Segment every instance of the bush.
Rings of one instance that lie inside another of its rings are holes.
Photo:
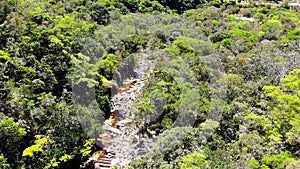
[[[11,169],[11,168],[7,160],[2,153],[1,155],[0,153],[0,168],[5,169]]]
[[[230,32],[232,35],[233,36],[240,39],[250,42],[255,42],[256,40],[255,34],[253,32],[247,31],[240,29],[235,28],[231,30],[230,31]]]
[[[196,168],[207,169],[209,168],[209,166],[206,160],[205,161],[206,157],[207,156],[197,153],[199,152],[195,152],[190,155],[186,156],[182,158],[182,162],[179,163],[179,168],[182,169],[192,169]]]
[[[226,32],[218,32],[214,34],[209,37],[210,41],[214,43],[219,42],[225,39],[230,38],[230,34]]]
[[[252,160],[248,161],[248,166],[255,169],[258,169],[260,165],[258,161],[256,160]]]
[[[202,14],[205,20],[211,20],[213,19],[218,20],[220,16],[221,11],[222,10],[218,8],[211,6],[213,7],[208,7],[207,9],[202,12]]]
[[[223,45],[228,47],[229,46],[232,44],[232,39],[230,38],[225,38],[227,39],[223,39],[221,42],[222,45],[223,43]]]
[[[109,21],[109,15],[108,10],[104,7],[98,4],[94,4],[89,7],[89,9],[90,15],[93,21],[96,22],[101,25],[102,24],[104,25],[108,23]]]
[[[145,168],[149,169],[154,168],[164,168],[161,166],[169,164],[167,168],[178,168],[178,162],[181,161],[182,156],[183,156],[195,151],[194,149],[197,143],[197,138],[195,135],[195,129],[188,127],[175,127],[177,128],[172,128],[166,131],[160,135],[156,144],[152,150],[148,153],[147,153],[145,157],[140,160],[135,160],[130,163],[130,168]],[[190,158],[203,159],[203,156],[195,154],[196,155]],[[186,163],[190,159],[187,157]]]
[[[261,25],[261,30],[265,32],[266,33],[265,38],[269,39],[270,40],[274,40],[278,39],[278,36],[282,28],[281,22],[278,20],[268,20],[267,22]]]
[[[300,30],[290,30],[292,31],[288,32],[287,37],[289,40],[295,40],[300,38]]]
[[[250,12],[247,8],[241,8],[239,13],[243,15],[245,17],[251,17],[252,16]]]

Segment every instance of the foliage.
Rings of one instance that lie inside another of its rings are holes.
[[[35,136],[37,140],[35,140],[35,144],[29,147],[24,150],[22,156],[27,156],[32,157],[34,152],[41,152],[44,150],[40,147],[45,144],[46,144],[49,139],[49,137],[47,136],[43,138],[42,139],[40,135],[37,135]]]
[[[261,30],[265,32],[266,34],[266,38],[271,40],[273,39],[277,39],[281,29],[281,25],[282,25],[280,21],[278,20],[268,20],[267,22],[261,25]]]
[[[179,168],[182,169],[188,169],[199,168],[203,169],[205,168],[209,168],[209,167],[206,161],[205,162],[206,157],[205,156],[198,153],[199,152],[194,152],[190,155],[186,156],[182,158],[182,163],[179,163]]]
[[[3,156],[3,154],[0,155],[0,159],[1,165],[0,163],[1,168],[6,169],[10,169],[11,168],[8,162],[7,163],[7,159]]]
[[[131,163],[129,168],[163,168],[163,166],[173,168],[178,168],[178,162],[181,161],[181,157],[190,153],[195,150],[196,137],[195,139],[196,134],[195,130],[189,127],[179,127],[181,128],[176,127],[178,128],[173,128],[169,130],[167,130],[162,134],[159,136],[157,144],[142,160],[138,160],[134,161]]]
[[[101,123],[110,116],[112,106],[110,100],[116,87],[125,79],[131,77],[135,68],[130,64],[126,68],[126,62],[136,56],[157,61],[153,71],[144,83],[142,103],[138,107],[136,123],[142,134],[158,137],[153,149],[140,159],[133,160],[129,167],[136,168],[299,168],[300,123],[299,106],[299,92],[300,80],[299,59],[300,13],[290,9],[287,1],[280,5],[258,1],[248,4],[238,4],[233,0],[215,0],[211,1],[197,0],[76,0],[67,1],[47,0],[41,1],[8,0],[0,2],[0,139],[0,168],[76,168],[94,151],[93,147],[98,136],[102,132]]]

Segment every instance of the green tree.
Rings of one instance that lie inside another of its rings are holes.
[[[182,158],[182,162],[180,163],[179,164],[179,168],[182,169],[204,169],[209,168],[209,166],[206,160],[204,159],[206,159],[205,155],[199,154],[198,152],[194,152],[190,155],[186,156]]]
[[[278,38],[278,36],[282,28],[282,25],[280,21],[278,20],[268,20],[268,21],[261,25],[261,30],[265,32],[265,38],[271,40],[277,40]]]

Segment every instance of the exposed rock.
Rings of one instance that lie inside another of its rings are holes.
[[[235,19],[239,20],[244,21],[254,22],[256,20],[254,18],[242,17],[238,17]]]
[[[100,141],[105,150],[105,154],[98,155],[98,156],[94,153],[85,164],[85,167],[81,168],[89,168],[88,165],[93,166],[98,169],[110,168],[115,166],[119,168],[126,168],[132,159],[138,157],[145,155],[150,146],[146,146],[143,144],[150,144],[154,141],[145,141],[145,139],[140,140],[137,134],[138,130],[134,122],[136,109],[134,107],[134,101],[139,97],[141,97],[138,93],[142,90],[145,83],[145,79],[147,76],[145,73],[148,67],[144,59],[143,61],[138,62],[141,66],[135,70],[136,74],[133,78],[130,78],[123,81],[123,85],[117,89],[117,93],[112,96],[111,102],[113,106],[112,113],[110,117],[105,121],[102,127],[103,132],[97,140]]]
[[[183,34],[181,30],[174,30],[169,37],[169,40],[173,41],[177,39],[179,37],[183,35],[181,34]]]

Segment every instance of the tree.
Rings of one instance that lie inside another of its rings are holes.
[[[300,143],[299,137],[298,124],[300,116],[298,112],[299,112],[300,108],[299,109],[300,99],[299,93],[300,89],[300,69],[296,69],[288,73],[290,74],[281,80],[281,86],[264,86],[264,90],[270,99],[269,103],[270,103],[272,107],[271,114],[271,118],[274,123],[278,129],[278,132],[280,132],[281,138],[287,144],[296,145]]]
[[[278,36],[281,30],[282,26],[281,22],[278,20],[268,20],[268,21],[261,25],[261,30],[265,32],[265,38],[271,40],[277,40],[278,38]]]
[[[25,137],[27,133],[25,128],[21,127],[19,123],[14,121],[14,119],[6,116],[2,113],[0,111],[0,140],[3,144],[0,148],[0,156],[1,162],[4,168],[16,167],[16,163],[13,161],[18,161],[19,163],[20,158],[19,151],[22,151],[22,149],[24,145],[19,143],[25,138]]]
[[[205,161],[206,157],[206,156],[201,154],[197,152],[193,152],[193,153],[189,155],[182,158],[182,162],[180,163],[179,164],[179,168],[182,169],[204,169],[209,168],[209,166],[206,160]]]

